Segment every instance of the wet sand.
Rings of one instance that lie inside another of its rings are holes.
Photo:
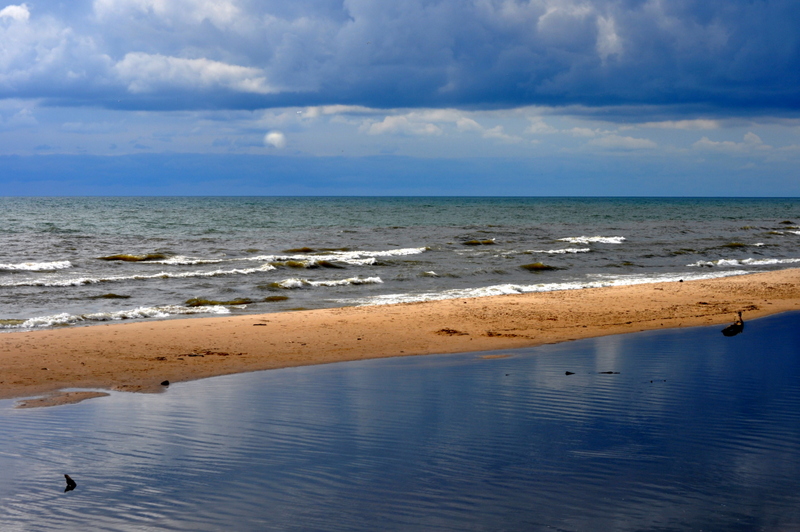
[[[800,268],[710,280],[664,283],[367,307],[354,307],[256,315],[111,324],[0,334],[0,399],[46,395],[43,401],[28,401],[25,406],[48,406],[79,401],[99,394],[98,389],[156,393],[165,389],[162,381],[177,382],[220,375],[277,368],[396,356],[485,351],[533,346],[592,337],[657,329],[731,323],[740,309],[746,320],[789,310],[800,310]],[[94,392],[58,393],[63,388],[85,388]]]

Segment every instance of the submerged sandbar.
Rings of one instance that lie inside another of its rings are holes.
[[[46,394],[65,388],[84,388],[147,392],[163,390],[162,381],[177,382],[240,372],[384,357],[483,351],[525,347],[592,337],[657,329],[730,323],[737,311],[743,311],[745,320],[800,308],[800,268],[707,280],[648,284],[363,307],[351,307],[255,315],[125,323],[0,334],[0,399]]]

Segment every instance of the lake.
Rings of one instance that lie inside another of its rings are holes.
[[[800,530],[800,313],[788,313],[748,322],[743,333],[731,338],[720,335],[720,327],[668,330],[599,338],[504,352],[428,356],[365,361],[269,371],[174,384],[162,395],[117,394],[83,403],[43,409],[13,409],[14,401],[0,401],[0,528],[4,531],[71,530],[491,530]],[[77,481],[76,489],[65,494],[65,472]]]

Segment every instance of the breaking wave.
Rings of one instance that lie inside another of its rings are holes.
[[[183,272],[178,273],[160,272],[155,274],[107,277],[45,278],[9,283],[0,283],[0,286],[11,286],[15,287],[24,286],[58,287],[77,286],[109,282],[115,282],[131,280],[186,278],[211,277],[230,275],[243,275],[274,270],[276,268],[268,263],[257,268],[205,271]]]
[[[272,283],[272,287],[279,288],[292,289],[306,287],[330,287],[352,285],[375,284],[380,284],[384,282],[378,277],[368,277],[366,278],[354,277],[340,280],[331,280],[315,281],[299,278],[294,278],[286,279]]]
[[[796,263],[800,262],[800,258],[772,259],[760,259],[748,258],[746,259],[722,259],[711,261],[700,261],[686,265],[690,267],[726,267],[749,266],[767,266],[771,265]]]
[[[152,260],[147,262],[151,264],[170,265],[189,265],[212,264],[216,264],[232,260],[230,259],[204,259],[182,256],[178,255],[161,260]]]
[[[174,305],[151,307],[140,307],[133,309],[114,312],[105,312],[76,315],[67,313],[63,313],[47,316],[36,317],[23,320],[4,320],[5,323],[0,322],[0,329],[28,329],[72,325],[85,323],[150,318],[164,318],[177,315],[204,314],[227,314],[231,312],[224,306],[202,306],[190,307]]]
[[[560,241],[578,244],[600,243],[615,244],[620,244],[626,240],[625,237],[619,236],[608,237],[598,236],[589,237],[585,236],[578,237],[568,237],[557,239],[557,241]]]
[[[186,265],[215,264],[227,262],[252,261],[275,263],[302,262],[306,264],[298,267],[329,267],[330,262],[336,262],[355,266],[374,265],[377,258],[405,256],[419,254],[427,251],[428,247],[419,247],[417,248],[405,248],[393,250],[365,251],[329,251],[310,253],[282,254],[258,255],[259,256],[218,259],[210,259],[182,256],[175,256],[158,260],[148,260],[146,264],[175,265]]]
[[[71,261],[53,261],[49,262],[29,262],[10,264],[0,264],[0,270],[7,271],[51,271],[71,268],[72,266]]]
[[[531,285],[505,284],[474,288],[456,289],[434,292],[380,295],[361,298],[341,299],[336,301],[344,304],[366,306],[465,298],[470,298],[539,292],[545,292],[632,285],[709,279],[746,274],[750,272],[740,270],[701,274],[672,273],[655,275],[613,275],[597,274],[586,276],[595,280],[535,284]]]
[[[375,264],[377,258],[406,256],[411,255],[420,254],[430,249],[426,247],[420,247],[418,248],[405,248],[393,250],[371,251],[334,251],[311,254],[271,255],[264,255],[238,260],[253,260],[273,262],[294,261],[308,261],[312,262],[317,261],[331,260],[353,265],[370,265]]]
[[[530,254],[567,254],[586,253],[592,250],[589,248],[566,248],[562,249],[542,250],[528,250],[523,253]]]

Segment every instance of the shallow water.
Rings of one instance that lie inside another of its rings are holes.
[[[717,327],[661,331],[601,338],[506,352],[507,358],[484,359],[478,354],[399,358],[262,372],[177,384],[158,395],[115,394],[80,404],[33,410],[13,410],[11,401],[0,401],[0,528],[4,530],[223,530],[800,530],[800,312],[747,322],[744,333],[727,339]],[[64,494],[64,472],[76,479],[78,489]]]
[[[666,280],[699,279],[800,266],[800,199],[614,198],[0,198],[0,331],[95,323],[108,320],[169,318],[174,316],[278,312],[301,308],[320,308],[619,285]]]

